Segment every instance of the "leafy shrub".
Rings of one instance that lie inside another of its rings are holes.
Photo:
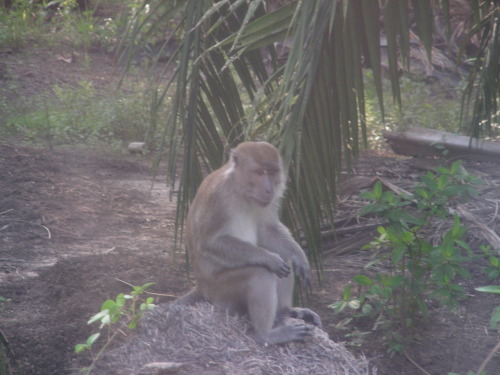
[[[144,104],[145,98],[140,94],[125,95],[118,93],[109,94],[105,96],[97,92],[89,81],[81,81],[77,87],[56,85],[53,89],[54,96],[42,95],[36,99],[35,110],[25,113],[14,114],[10,111],[10,116],[6,121],[4,128],[0,131],[0,135],[17,135],[32,141],[38,141],[43,140],[51,145],[87,143],[93,144],[101,142],[113,145],[118,141],[143,140],[148,126],[149,108]]]
[[[357,316],[385,317],[377,323],[385,328],[385,336],[390,352],[401,352],[414,335],[415,320],[419,313],[427,316],[429,300],[436,300],[447,306],[455,307],[460,299],[464,297],[463,287],[454,281],[459,277],[470,278],[470,273],[465,264],[476,257],[463,239],[467,229],[461,224],[458,215],[452,213],[450,209],[451,203],[477,194],[475,187],[480,181],[464,171],[460,162],[456,162],[448,169],[440,166],[435,173],[428,172],[414,188],[414,192],[410,194],[396,194],[391,191],[384,191],[380,181],[376,182],[372,191],[362,193],[362,197],[370,203],[362,208],[360,215],[373,215],[383,219],[384,225],[378,227],[378,238],[363,248],[377,251],[375,260],[366,267],[384,261],[389,261],[389,272],[378,272],[374,277],[359,274],[352,279],[363,290],[358,297],[352,297],[350,285],[345,288],[342,301],[331,305],[338,314],[347,307],[357,310]],[[425,238],[425,234],[438,220],[453,218],[453,226],[443,234],[440,244],[433,244]]]
[[[88,368],[84,369],[84,374],[90,374],[96,362],[102,355],[117,335],[122,334],[124,329],[135,329],[143,315],[143,312],[154,308],[153,297],[142,298],[148,288],[155,284],[153,283],[148,283],[141,286],[132,286],[133,289],[130,294],[119,293],[115,299],[106,300],[101,307],[101,311],[90,318],[87,324],[92,324],[96,322],[101,322],[99,329],[107,328],[107,340],[103,346],[96,355],[93,355],[93,364]],[[98,332],[89,336],[85,343],[75,345],[75,353],[81,353],[87,350],[92,351],[94,344],[102,333]]]

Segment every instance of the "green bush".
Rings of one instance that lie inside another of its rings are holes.
[[[382,130],[399,130],[411,127],[420,127],[437,129],[454,133],[460,133],[460,97],[462,89],[459,84],[456,89],[445,90],[441,87],[436,88],[437,84],[432,84],[416,80],[408,76],[404,76],[400,78],[401,85],[400,89],[401,93],[402,109],[393,101],[390,94],[391,89],[389,80],[383,80],[385,118],[383,119],[379,109],[377,96],[372,81],[372,74],[369,70],[365,72],[366,89],[366,118],[368,126],[368,139],[372,148],[382,148],[386,146],[382,138]]]
[[[357,275],[353,279],[361,290],[360,296],[352,297],[350,285],[344,289],[343,300],[330,306],[338,313],[348,307],[355,310],[358,316],[378,317],[378,325],[384,327],[385,337],[389,352],[401,352],[414,336],[415,319],[420,315],[427,316],[429,300],[436,300],[449,307],[455,307],[464,295],[463,287],[455,281],[457,277],[470,278],[470,273],[465,264],[476,257],[464,240],[466,229],[461,223],[458,215],[452,214],[450,208],[453,202],[477,194],[475,187],[480,181],[466,172],[461,166],[460,162],[456,162],[448,169],[440,166],[435,173],[428,172],[414,187],[412,194],[397,194],[392,191],[384,191],[381,181],[376,182],[372,191],[364,192],[361,196],[370,203],[362,208],[360,215],[364,216],[371,215],[382,219],[384,224],[378,227],[379,238],[363,248],[375,251],[375,260],[366,267],[382,262],[389,262],[389,272],[380,272],[371,277],[364,275]],[[452,219],[452,227],[444,233],[439,243],[435,244],[425,237],[437,220]]]
[[[52,95],[45,94],[38,97],[35,101],[34,110],[24,113],[9,111],[10,116],[6,120],[5,126],[0,131],[0,136],[19,136],[35,142],[44,141],[52,145],[85,143],[89,144],[104,143],[112,145],[121,141],[126,142],[136,140],[143,140],[148,126],[149,116],[149,107],[144,104],[146,100],[141,93],[128,95],[117,93],[109,94],[105,96],[97,92],[90,82],[82,81],[76,88],[69,86],[54,86]]]
[[[100,330],[106,327],[107,331],[106,341],[97,354],[93,355],[93,361],[90,367],[83,369],[83,374],[90,375],[96,362],[119,334],[123,334],[128,329],[135,329],[145,311],[150,310],[156,307],[153,303],[154,297],[144,297],[147,288],[151,287],[155,283],[148,283],[141,286],[132,286],[132,290],[130,294],[119,293],[115,299],[111,299],[107,300],[102,304],[100,312],[96,314],[89,319],[88,324],[100,322]],[[98,332],[89,336],[85,343],[75,345],[75,353],[81,353],[88,350],[92,351],[95,343],[101,334]]]

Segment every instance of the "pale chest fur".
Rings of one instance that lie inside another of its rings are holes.
[[[258,240],[258,226],[257,222],[256,217],[251,214],[244,212],[240,212],[232,215],[228,222],[227,234],[235,237],[241,240],[249,242],[256,245]]]

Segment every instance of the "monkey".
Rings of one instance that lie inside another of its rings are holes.
[[[310,284],[310,267],[305,253],[279,218],[280,202],[285,190],[285,176],[282,159],[277,149],[267,142],[243,142],[231,151],[228,162],[208,175],[202,182],[188,211],[185,235],[185,245],[192,262],[196,286],[192,291],[176,300],[177,304],[190,304],[200,300],[206,300],[230,312],[248,316],[252,326],[252,334],[257,342],[265,344],[278,344],[293,341],[305,341],[312,333],[312,325],[322,327],[320,316],[308,309],[292,307],[294,275],[298,275],[306,286]],[[305,321],[287,325],[283,322],[284,317],[293,317]]]

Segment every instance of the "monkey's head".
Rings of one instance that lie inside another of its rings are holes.
[[[266,207],[276,198],[280,197],[284,190],[284,176],[281,156],[276,148],[267,142],[243,142],[231,151],[231,165],[228,173],[232,174],[236,182],[238,188],[247,202],[251,204],[255,204],[261,207]]]

